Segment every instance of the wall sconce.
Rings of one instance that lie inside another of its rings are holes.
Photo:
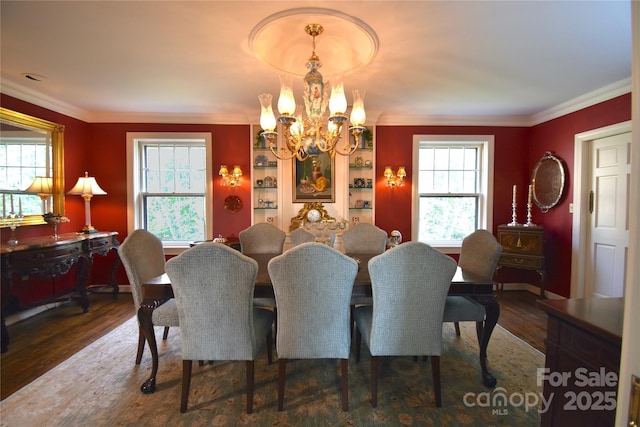
[[[220,186],[230,186],[233,190],[237,186],[241,186],[241,181],[242,171],[239,166],[235,166],[230,174],[226,165],[220,165],[219,175],[222,176]]]
[[[79,195],[85,200],[85,226],[80,231],[80,233],[93,233],[98,231],[91,225],[90,200],[95,195],[105,195],[107,194],[97,183],[94,177],[89,177],[87,172],[85,172],[85,176],[79,178],[76,184],[67,194],[74,195]]]
[[[393,189],[397,186],[403,186],[403,180],[406,175],[406,171],[404,166],[400,166],[397,171],[397,173],[393,172],[390,166],[386,166],[384,170],[384,176],[387,181],[387,186]]]
[[[47,202],[49,198],[53,192],[53,182],[51,177],[36,176],[33,181],[28,188],[23,191],[26,193],[33,194],[37,194],[40,198],[42,202],[42,214],[47,213]]]

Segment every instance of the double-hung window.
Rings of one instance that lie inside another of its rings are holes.
[[[188,247],[189,243],[198,240],[205,240],[211,233],[211,181],[211,134],[180,133],[176,134],[149,134],[127,133],[127,142],[131,165],[128,170],[131,175],[129,184],[130,198],[130,229],[143,228],[151,232],[161,239],[166,248],[175,247]]]
[[[412,239],[450,250],[453,254],[460,247],[463,238],[479,228],[492,229],[493,159],[494,136],[440,135],[414,135],[414,153],[413,180],[414,184],[413,211],[414,222]]]
[[[17,129],[13,131],[9,126],[7,130],[3,130],[0,139],[0,188],[8,194],[3,199],[3,215],[15,214],[30,215],[37,215],[46,213],[42,210],[44,208],[38,195],[23,193],[31,184],[36,176],[52,176],[50,167],[52,154],[52,145],[50,136],[45,132],[38,130]],[[12,207],[8,199],[16,199]]]

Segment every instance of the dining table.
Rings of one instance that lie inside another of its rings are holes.
[[[496,386],[498,380],[487,370],[487,349],[491,335],[499,317],[500,311],[498,300],[494,292],[494,281],[464,270],[458,266],[451,282],[448,295],[468,296],[484,306],[486,312],[485,321],[476,323],[476,328],[479,345],[479,358],[483,385],[492,388]],[[153,393],[156,387],[156,378],[159,364],[157,347],[152,319],[153,310],[173,296],[170,277],[166,273],[149,279],[142,284],[143,302],[137,312],[140,327],[149,345],[152,357],[152,369],[150,377],[142,384],[141,391],[146,394]],[[258,270],[255,282],[254,293],[254,298],[274,298],[274,293],[267,266],[271,258],[281,254],[273,253],[262,253],[260,254],[244,254],[258,262]],[[371,281],[368,269],[368,262],[376,254],[346,254],[358,262],[359,266],[352,292],[353,297],[372,297]]]

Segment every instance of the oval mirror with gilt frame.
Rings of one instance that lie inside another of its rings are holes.
[[[564,165],[561,159],[547,151],[544,156],[536,163],[532,173],[532,197],[534,202],[541,210],[544,213],[558,204],[562,197],[565,185],[565,170]]]
[[[42,214],[48,212],[65,215],[64,184],[64,126],[59,124],[0,107],[0,168],[3,172],[0,177],[0,193],[2,193],[0,227],[9,227],[15,220],[10,217],[22,214],[19,226],[45,224]],[[34,181],[34,177],[42,177],[50,179],[52,187],[48,193],[40,195],[26,191]]]

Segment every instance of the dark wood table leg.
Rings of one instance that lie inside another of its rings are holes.
[[[120,264],[120,259],[117,250],[117,246],[114,246],[111,250],[114,254],[114,260],[111,271],[110,276],[111,284],[113,288],[113,300],[117,300],[119,293],[119,287],[117,279],[117,274],[118,268]]]
[[[150,300],[145,300],[141,305],[138,311],[138,319],[140,327],[143,332],[150,349],[152,357],[152,371],[150,377],[141,385],[141,391],[146,394],[150,394],[154,392],[156,388],[156,377],[158,369],[158,353],[153,324],[152,319],[153,310],[163,302],[158,300],[148,301]]]
[[[4,264],[1,278],[2,277],[0,285],[1,289],[0,291],[1,327],[0,325],[1,331],[1,346],[0,350],[2,354],[9,350],[10,336],[6,325],[5,316],[12,285],[12,272]]]
[[[485,321],[476,323],[476,327],[480,349],[479,356],[482,373],[483,384],[490,388],[496,387],[497,381],[493,375],[488,371],[486,362],[487,356],[487,349],[490,338],[494,328],[499,318],[500,310],[499,304],[495,295],[489,295],[485,296],[474,296],[473,298],[479,303],[485,307],[486,314]]]
[[[1,322],[1,345],[0,352],[3,353],[7,352],[8,350],[9,343],[10,339],[4,316],[5,315],[2,315]]]
[[[76,291],[80,298],[80,304],[84,314],[89,311],[89,300],[88,296],[87,287],[91,270],[92,264],[92,258],[89,256],[81,256],[78,260],[77,265],[76,276]]]

